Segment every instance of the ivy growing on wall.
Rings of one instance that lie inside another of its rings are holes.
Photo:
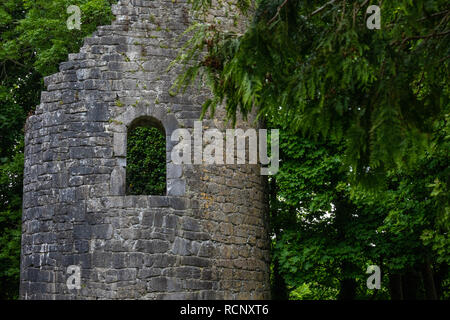
[[[166,142],[165,136],[159,129],[152,127],[138,127],[128,132],[127,151],[127,174],[126,178],[127,184],[127,194],[132,195],[165,195],[166,187],[166,151],[165,146]]]

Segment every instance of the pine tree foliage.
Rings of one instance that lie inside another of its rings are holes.
[[[450,112],[449,108],[450,6],[446,0],[359,1],[259,0],[253,2],[254,10],[243,10],[252,21],[243,34],[222,31],[217,24],[195,23],[187,32],[192,35],[176,61],[185,63],[185,71],[174,86],[176,90],[192,83],[193,79],[202,78],[212,89],[215,96],[204,104],[204,112],[214,111],[218,104],[226,103],[227,115],[234,121],[238,112],[246,116],[255,108],[260,118],[277,118],[289,124],[288,129],[315,138],[324,137],[344,141],[346,163],[358,177],[371,176],[373,181],[377,173],[392,168],[410,167],[429,149],[433,124]],[[371,3],[381,6],[381,30],[369,30],[365,22],[372,16],[365,11]],[[195,10],[208,10],[209,1],[192,0]]]

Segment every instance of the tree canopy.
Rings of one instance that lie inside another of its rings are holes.
[[[187,63],[185,72],[174,88],[190,84],[195,77],[202,76],[212,89],[215,96],[204,104],[204,111],[214,111],[218,104],[225,102],[228,116],[235,121],[237,113],[247,115],[253,110],[262,118],[275,117],[287,124],[287,129],[315,139],[319,137],[340,140],[345,145],[344,162],[353,169],[353,174],[361,180],[368,176],[371,183],[388,169],[409,167],[430,149],[434,124],[449,113],[449,86],[448,82],[450,45],[449,6],[446,0],[384,1],[380,4],[381,30],[369,30],[366,25],[369,15],[366,10],[370,3],[364,0],[354,1],[339,0],[333,1],[249,0],[238,2],[238,6],[251,22],[242,33],[223,31],[219,23],[195,23],[190,29],[192,37],[177,60]],[[198,12],[207,11],[212,1],[191,0]],[[205,52],[203,59],[198,59],[196,52]]]

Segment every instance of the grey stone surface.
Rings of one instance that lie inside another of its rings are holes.
[[[127,134],[122,132],[118,133],[114,133],[113,139],[114,151],[114,155],[120,157],[126,157],[127,138]]]
[[[269,244],[267,234],[265,181],[258,166],[244,165],[209,166],[203,165],[175,165],[167,160],[167,196],[125,196],[126,162],[126,138],[128,127],[141,117],[152,117],[161,123],[168,137],[179,127],[191,129],[200,115],[202,103],[209,93],[190,90],[174,97],[167,93],[177,75],[176,70],[165,72],[181,45],[177,39],[189,23],[186,0],[122,0],[112,7],[116,18],[111,25],[99,27],[92,37],[86,39],[79,53],[69,54],[68,61],[60,64],[60,72],[44,78],[47,90],[41,93],[41,103],[26,123],[21,272],[21,299],[269,299]],[[81,266],[81,289],[67,289],[68,265]],[[214,121],[206,120],[209,126],[224,130],[225,111],[219,107]],[[211,11],[211,17],[233,24],[225,6]],[[174,144],[167,138],[167,155]]]

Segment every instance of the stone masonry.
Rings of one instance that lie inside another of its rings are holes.
[[[92,37],[86,39],[79,53],[69,55],[69,61],[60,64],[60,72],[44,79],[48,91],[42,92],[41,101],[34,114],[28,118],[26,126],[22,249],[21,262],[21,299],[269,299],[269,246],[266,221],[267,207],[264,178],[256,165],[173,165],[169,156],[174,144],[170,139],[171,133],[178,128],[191,129],[200,116],[201,106],[208,93],[194,90],[175,96],[168,94],[180,68],[165,72],[169,64],[176,56],[180,45],[177,39],[189,24],[190,18],[186,0],[122,0],[112,8],[116,18],[112,25],[99,27]],[[167,140],[167,196],[130,196],[125,194],[127,128],[134,122],[155,119],[163,125]],[[81,267],[81,289],[69,289],[66,284],[68,277],[67,268],[72,265]],[[218,110],[216,118],[204,121],[204,126],[224,129],[223,110]],[[228,15],[225,9],[212,10],[213,18],[226,20]]]

